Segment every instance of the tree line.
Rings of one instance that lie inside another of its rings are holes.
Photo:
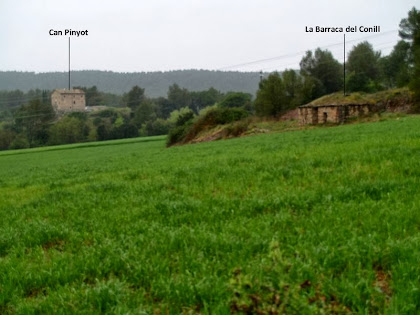
[[[202,70],[183,70],[160,72],[122,73],[109,71],[87,70],[81,71],[72,71],[72,81],[76,85],[89,87],[96,86],[99,90],[114,94],[121,95],[128,92],[132,86],[138,85],[145,88],[149,97],[165,97],[169,86],[175,83],[186,88],[191,91],[198,91],[205,90],[212,87],[224,93],[231,91],[238,91],[248,93],[255,95],[258,86],[259,72],[220,71]],[[52,90],[62,88],[68,86],[68,72],[60,72],[38,73],[32,72],[0,71],[0,90],[5,90],[9,91],[18,90],[25,92],[38,89],[43,90]]]
[[[250,110],[252,106],[252,94],[240,92],[233,92],[223,93],[213,88],[202,91],[190,91],[174,83],[168,89],[166,97],[151,98],[146,95],[145,89],[137,85],[133,86],[129,92],[119,96],[99,91],[96,86],[90,87],[76,87],[85,91],[87,105],[94,111],[90,112],[73,112],[58,118],[51,105],[50,98],[50,91],[33,90],[27,93],[12,91],[0,95],[10,96],[9,101],[12,101],[15,95],[19,95],[21,100],[28,97],[33,99],[18,106],[12,102],[7,103],[10,108],[0,121],[0,149],[14,149],[91,141],[95,141],[167,134],[169,129],[174,126],[179,116],[186,112],[192,112],[195,116],[204,109],[215,104],[222,106],[244,106]],[[104,99],[112,102],[115,106],[98,111],[94,110],[96,106],[104,103]]]

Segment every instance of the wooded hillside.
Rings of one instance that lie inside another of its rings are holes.
[[[122,94],[129,91],[133,86],[138,85],[145,89],[146,93],[150,97],[166,96],[169,86],[175,83],[191,91],[199,91],[206,90],[212,87],[222,92],[237,91],[255,94],[258,88],[258,83],[260,78],[260,74],[256,72],[231,72],[200,70],[183,70],[164,72],[122,73],[107,71],[85,70],[87,71],[73,71],[71,74],[71,82],[72,86],[97,86],[98,89],[109,93]],[[51,90],[58,88],[66,88],[68,85],[68,72],[62,72],[38,73],[30,72],[2,71],[0,74],[0,90],[20,90],[25,92],[32,89]]]

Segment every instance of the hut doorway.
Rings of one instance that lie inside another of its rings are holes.
[[[323,122],[324,124],[327,123],[328,115],[327,111],[326,113],[325,111],[323,114]]]

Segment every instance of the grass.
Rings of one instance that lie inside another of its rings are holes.
[[[296,314],[327,313],[389,313],[414,314],[420,311],[420,116],[408,116],[377,122],[254,136],[166,148],[164,139],[103,142],[98,146],[45,148],[0,153],[0,313],[11,314],[61,313],[111,313],[115,314],[186,313],[267,313],[272,312]]]
[[[71,144],[50,146],[44,147],[26,149],[14,150],[10,150],[0,151],[0,156],[22,154],[40,152],[50,151],[65,150],[81,148],[95,147],[125,144],[141,142],[146,142],[163,140],[167,137],[164,135],[162,136],[155,136],[134,138],[130,138],[114,140],[103,141],[93,142],[88,142]]]
[[[385,102],[402,99],[404,103],[411,103],[412,95],[408,88],[400,88],[398,89],[392,89],[374,93],[353,92],[344,96],[343,93],[339,92],[323,96],[309,103],[308,106],[315,105],[333,105],[356,104],[376,104],[379,102]]]

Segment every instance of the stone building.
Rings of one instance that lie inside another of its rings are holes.
[[[85,111],[86,106],[85,95],[84,91],[77,89],[65,90],[67,89],[57,89],[52,93],[51,97],[51,101],[53,109],[59,114],[64,114],[70,112],[81,112]]]
[[[349,118],[358,117],[368,114],[372,111],[372,104],[351,104],[329,105],[315,105],[307,104],[299,107],[299,120],[301,124],[309,124],[342,123],[349,119]]]

